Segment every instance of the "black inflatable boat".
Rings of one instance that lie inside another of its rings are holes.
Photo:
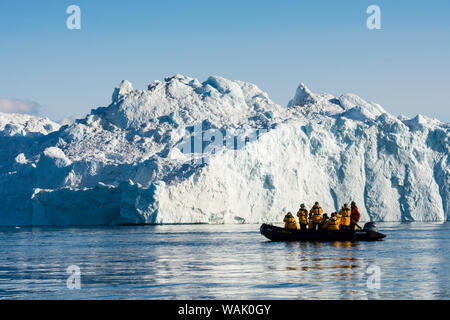
[[[365,224],[363,229],[360,229],[353,232],[351,231],[336,231],[320,230],[316,231],[310,230],[304,231],[282,228],[267,224],[262,224],[260,228],[261,234],[273,241],[373,241],[380,240],[386,237],[386,235],[379,233],[374,222],[370,222]]]

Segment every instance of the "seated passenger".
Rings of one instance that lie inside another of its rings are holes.
[[[330,220],[329,218],[328,226],[328,230],[335,231],[339,230],[340,228],[340,219],[338,217],[336,212],[332,213]]]
[[[328,229],[329,219],[329,218],[326,212],[325,214],[324,212],[322,221],[319,225],[319,229],[327,230]]]
[[[295,218],[293,216],[291,212],[288,212],[285,216],[283,221],[285,222],[285,228],[288,229],[294,229],[298,230],[299,228]]]

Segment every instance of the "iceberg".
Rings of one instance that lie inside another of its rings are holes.
[[[50,120],[28,115],[0,113],[0,202],[0,226],[62,225],[97,225],[191,223],[250,223],[279,222],[287,211],[295,211],[302,202],[311,205],[318,200],[327,212],[335,211],[344,203],[355,200],[365,221],[447,221],[450,208],[450,167],[447,162],[450,151],[449,124],[420,115],[413,118],[392,116],[378,104],[366,101],[354,94],[344,94],[338,97],[314,93],[302,83],[287,106],[278,105],[254,84],[212,76],[203,82],[178,74],[160,81],[154,81],[144,90],[135,90],[130,82],[125,80],[113,91],[111,103],[106,107],[98,107],[82,118],[61,126]]]

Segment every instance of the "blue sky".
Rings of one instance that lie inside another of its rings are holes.
[[[178,73],[204,81],[210,74],[252,82],[267,92],[274,102],[285,105],[293,95],[298,84],[303,81],[313,92],[327,92],[337,95],[350,92],[380,104],[391,113],[415,116],[418,112],[450,123],[450,1],[348,1],[344,0],[278,1],[252,0],[200,1],[110,1],[103,0],[75,1],[39,1],[5,0],[0,2],[0,99],[30,100],[40,105],[39,113],[56,120],[72,115],[86,114],[92,108],[109,104],[113,89],[123,78],[131,81],[135,88],[145,88],[148,83]],[[81,9],[81,30],[67,30],[66,25],[66,7],[76,3]],[[381,30],[369,30],[366,26],[366,7],[376,3],[381,9]]]

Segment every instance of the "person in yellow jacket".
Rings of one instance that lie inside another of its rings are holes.
[[[317,230],[319,225],[322,221],[322,216],[323,210],[320,206],[318,202],[315,202],[314,206],[310,210],[313,230]]]
[[[340,220],[341,230],[350,230],[350,225],[351,221],[350,217],[351,215],[351,211],[346,202],[341,209],[339,213],[340,215]]]
[[[329,222],[329,218],[327,214],[328,213],[324,213],[323,215],[323,219],[320,225],[319,224],[319,229],[326,230],[328,230]]]
[[[329,220],[328,224],[327,229],[332,231],[336,231],[340,229],[340,220],[336,212],[335,212],[333,213],[332,213],[331,217]]]
[[[291,212],[288,212],[285,216],[283,221],[284,221],[286,230],[287,229],[294,229],[298,230],[299,228],[295,218],[294,217]]]
[[[300,229],[303,231],[305,231],[307,230],[308,222],[308,211],[303,203],[302,205],[301,203],[300,208],[297,213],[297,217],[299,218]]]

